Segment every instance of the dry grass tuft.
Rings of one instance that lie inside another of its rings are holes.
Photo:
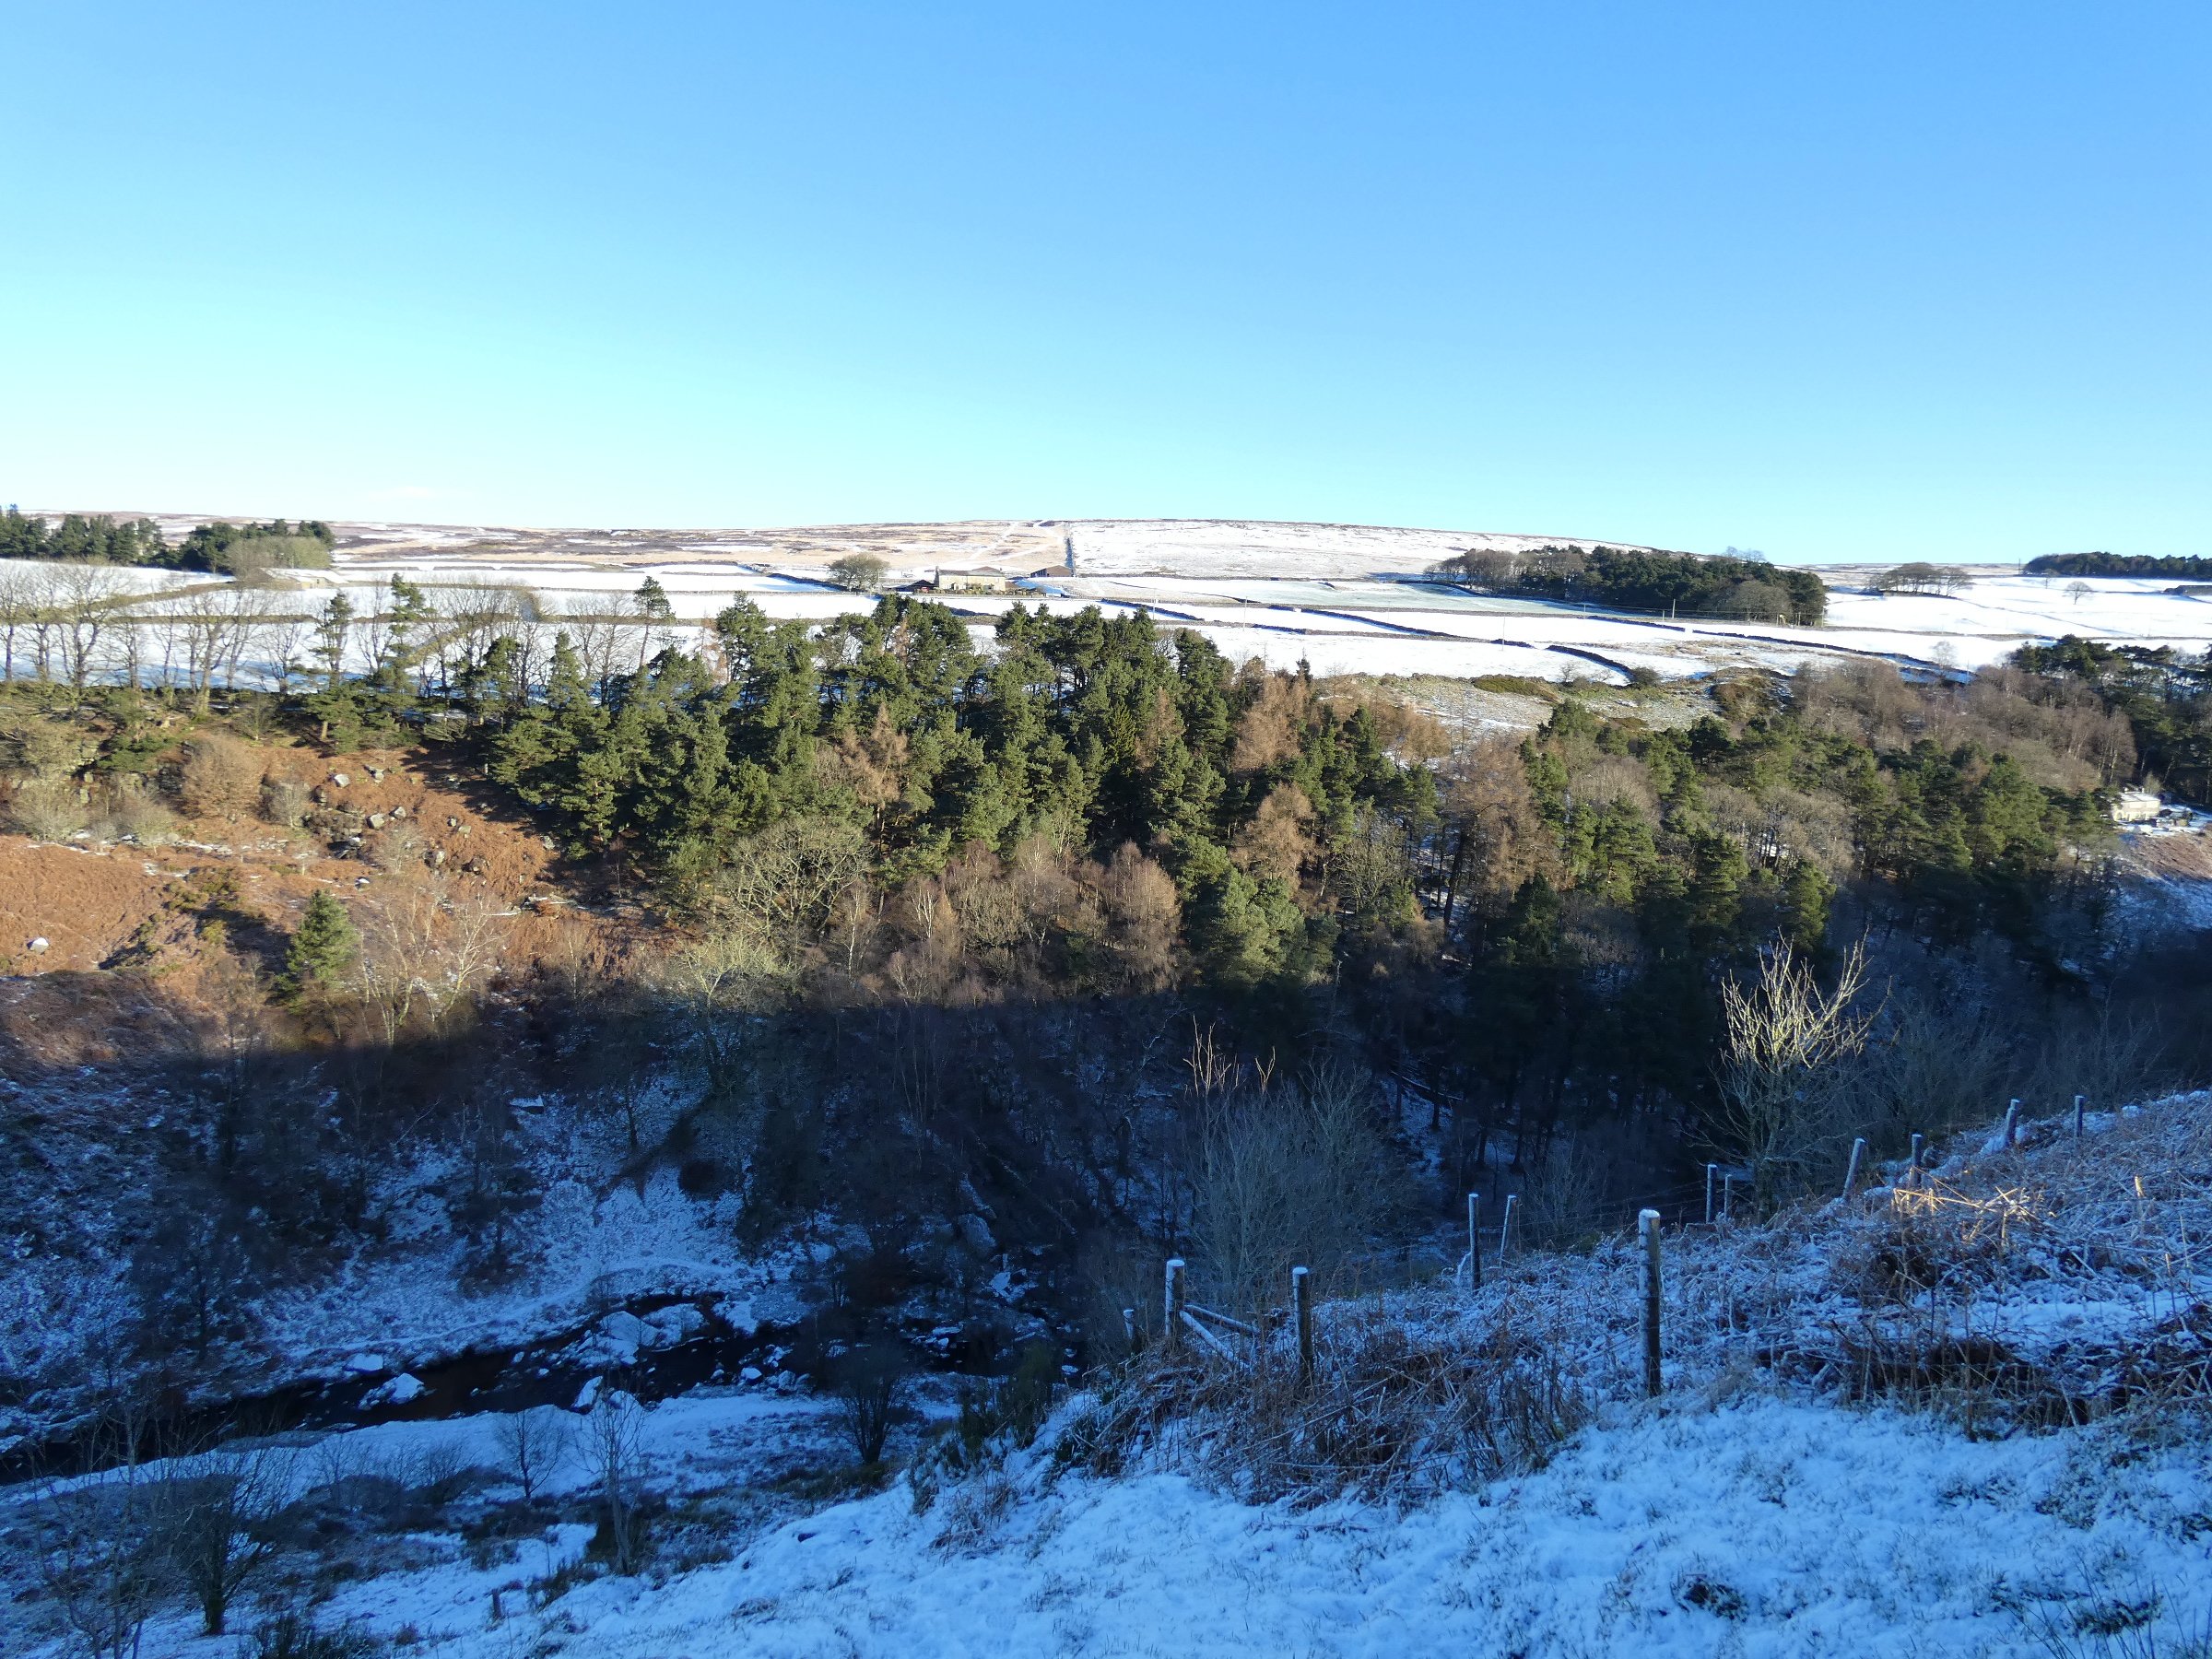
[[[1281,1340],[1262,1344],[1250,1367],[1203,1352],[1139,1358],[1063,1438],[1058,1455],[1088,1472],[1110,1477],[1145,1460],[1191,1469],[1248,1500],[1317,1503],[1346,1494],[1373,1500],[1413,1501],[1453,1488],[1542,1466],[1593,1415],[1592,1394],[1532,1315],[1534,1303],[1508,1298],[1475,1330],[1431,1331],[1409,1324],[1380,1305],[1335,1303],[1317,1330],[1314,1377],[1301,1382],[1292,1349]]]

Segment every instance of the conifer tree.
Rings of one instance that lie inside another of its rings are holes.
[[[285,985],[296,997],[335,986],[359,954],[359,937],[343,906],[327,889],[314,892],[287,952],[284,974]]]

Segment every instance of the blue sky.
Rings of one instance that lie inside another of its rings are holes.
[[[13,233],[0,269],[0,498],[30,504],[549,524],[752,524],[1006,516],[1238,516],[1554,532],[1805,558],[2014,558],[2060,548],[2212,553],[2212,6],[2191,5],[1066,6],[59,6],[1,3],[0,189]]]

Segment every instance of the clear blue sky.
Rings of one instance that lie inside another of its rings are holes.
[[[2189,4],[1260,5],[55,5],[1,0],[0,186],[11,233],[0,271],[0,498],[28,504],[553,524],[732,524],[1019,515],[1266,517],[1556,532],[1805,558],[2010,557],[2059,548],[2212,553],[2212,5]]]

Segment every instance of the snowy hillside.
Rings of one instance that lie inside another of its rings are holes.
[[[1113,1653],[1825,1654],[2196,1653],[2212,1612],[2212,1093],[2100,1113],[1969,1135],[1918,1171],[1891,1164],[1852,1197],[1753,1225],[1665,1225],[1665,1394],[1642,1398],[1636,1252],[1623,1234],[1489,1263],[1479,1292],[1453,1281],[1322,1306],[1314,1382],[1297,1382],[1285,1329],[1264,1347],[1147,1355],[1095,1375],[1034,1433],[936,1441],[952,1398],[932,1386],[892,1446],[913,1473],[849,1501],[812,1469],[838,1454],[835,1405],[743,1381],[643,1408],[594,1386],[560,1421],[571,1453],[524,1498],[509,1419],[493,1413],[288,1439],[265,1456],[300,1529],[262,1586],[310,1585],[321,1626],[456,1659],[526,1653],[589,1656]],[[604,1437],[628,1434],[619,1477],[657,1541],[630,1571],[609,1570]],[[86,1493],[16,1490],[9,1535],[29,1543]],[[147,1626],[146,1654],[220,1653],[178,1611]],[[61,1653],[37,1592],[16,1603],[19,1651]],[[88,1490],[114,1503],[128,1488],[113,1474]]]

